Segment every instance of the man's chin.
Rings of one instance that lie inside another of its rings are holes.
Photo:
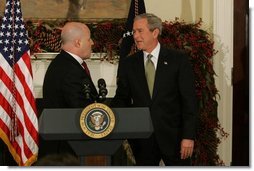
[[[137,46],[138,51],[139,50],[143,50],[143,47],[139,46]]]

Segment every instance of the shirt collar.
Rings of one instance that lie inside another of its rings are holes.
[[[145,60],[148,54],[152,54],[154,58],[155,56],[156,60],[158,59],[160,48],[160,43],[158,43],[156,47],[155,47],[151,53],[149,53],[145,51],[142,52],[144,52],[144,56]]]
[[[68,53],[76,60],[81,64],[83,63],[83,60],[78,56],[70,52],[66,51]]]

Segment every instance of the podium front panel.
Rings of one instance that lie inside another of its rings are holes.
[[[83,133],[82,129],[80,127],[80,116],[83,109],[78,108],[71,108],[65,109],[44,109],[39,119],[39,132],[42,137],[46,140],[85,140],[92,139]],[[150,136],[153,131],[153,128],[150,116],[149,108],[112,108],[116,118],[116,123],[114,129],[107,137],[101,138],[106,140],[111,139],[117,140],[118,139],[127,139],[146,138]]]

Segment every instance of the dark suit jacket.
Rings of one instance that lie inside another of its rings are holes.
[[[97,91],[89,75],[85,71],[81,65],[71,55],[64,51],[61,51],[52,61],[49,66],[45,75],[43,86],[43,96],[44,108],[83,108],[90,104],[94,102],[95,98],[91,98],[90,100],[86,99],[83,89],[84,89],[84,80],[88,80],[91,88],[91,96],[97,97]],[[46,155],[57,153],[68,153],[75,154],[67,142],[63,141],[46,141],[40,138],[39,159]]]
[[[142,50],[124,60],[119,72],[118,85],[115,96],[112,101],[111,105],[115,107],[123,107],[127,106],[140,107],[149,107],[152,121],[154,128],[154,134],[160,149],[164,154],[171,155],[175,153],[179,153],[180,142],[183,138],[188,139],[195,139],[197,112],[197,105],[194,84],[194,75],[188,58],[185,54],[175,50],[171,50],[161,47],[159,55],[155,78],[154,90],[153,91],[153,98],[150,97],[147,83],[145,75],[143,54]]]
[[[89,104],[94,102],[95,98],[90,99],[92,100],[87,100],[83,91],[84,87],[84,80],[86,79],[89,81],[91,89],[91,96],[97,97],[97,91],[90,77],[86,73],[82,67],[71,55],[64,51],[61,51],[50,64],[45,75],[43,86],[43,97],[45,108],[79,108],[87,106]]]

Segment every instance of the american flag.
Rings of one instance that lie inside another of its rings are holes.
[[[117,75],[119,75],[119,74],[123,59],[125,58],[132,53],[135,53],[131,51],[134,44],[133,33],[132,34],[133,27],[133,23],[135,16],[144,13],[146,13],[145,3],[144,0],[131,0],[130,9],[129,7],[129,12],[126,24],[126,29],[124,34],[123,35],[122,44],[121,42],[120,51],[120,58]]]
[[[17,164],[21,166],[28,166],[37,160],[38,150],[38,122],[36,105],[33,92],[33,86],[32,71],[30,59],[30,53],[27,33],[25,27],[22,16],[20,0],[7,0],[6,3],[5,13],[0,26],[0,138],[4,141]]]

